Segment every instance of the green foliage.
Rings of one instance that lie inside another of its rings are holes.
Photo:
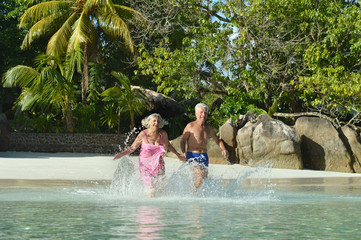
[[[64,131],[61,121],[58,120],[54,114],[46,114],[42,115],[38,115],[40,116],[33,115],[32,117],[32,121],[33,131],[36,132],[41,133],[54,132]],[[54,125],[55,127],[57,129],[54,129]]]
[[[109,103],[104,106],[101,117],[100,118],[102,124],[107,126],[111,129],[117,127],[120,122],[120,117],[122,117],[118,114],[117,113],[118,106],[114,103]]]
[[[75,110],[76,131],[103,131],[102,125],[119,132],[128,124],[133,127],[143,113],[145,101],[140,92],[130,84],[145,86],[175,97],[176,101],[183,102],[187,114],[170,121],[169,130],[174,136],[194,114],[194,104],[204,102],[211,107],[209,122],[216,128],[229,118],[251,111],[273,115],[276,111],[300,112],[314,109],[346,121],[360,114],[361,79],[360,75],[361,57],[361,11],[358,1],[267,0],[263,1],[222,0],[208,1],[191,0],[183,1],[174,0],[168,1],[176,15],[164,18],[165,10],[147,18],[130,8],[118,5],[119,1],[107,2],[92,0],[84,1],[85,5],[76,5],[80,1],[27,1],[30,7],[21,4],[20,0],[1,2],[0,35],[2,40],[0,58],[2,73],[8,70],[3,79],[4,86],[17,86],[11,95],[0,88],[0,102],[13,95],[21,87],[21,94],[16,102],[23,110],[27,109],[41,119],[51,111],[58,119],[71,119],[68,113]],[[130,39],[129,25],[134,29],[142,29],[144,21],[136,28],[138,21],[128,24],[135,15],[143,19],[167,19],[168,32],[156,32],[160,29],[150,29],[155,32],[145,38]],[[89,107],[78,105],[80,76],[86,76],[85,66],[90,62],[88,99]],[[48,57],[37,58],[37,66],[33,69],[26,54],[30,55],[44,47],[42,39],[48,41],[46,46]],[[34,47],[30,51],[20,54],[19,39],[24,39],[22,48]],[[21,30],[16,29],[16,19],[21,16]],[[138,66],[133,62],[132,49],[136,55]]]
[[[19,0],[12,0],[10,1],[1,1],[0,4],[0,70],[0,76],[2,76],[8,69],[17,65],[27,65],[32,63],[34,56],[37,52],[36,48],[31,51],[24,52],[20,50],[21,40],[25,34],[24,31],[18,30],[18,19],[22,15],[26,8],[23,1]],[[5,89],[0,85],[0,105],[4,105],[3,111],[8,111],[10,107],[16,99],[18,95],[18,89]]]
[[[318,15],[310,14],[307,17],[318,24],[318,30],[321,26],[322,31],[318,31],[316,40],[309,44],[304,54],[305,62],[305,67],[309,68],[309,73],[299,77],[299,82],[294,83],[303,92],[305,96],[312,96],[304,99],[307,99],[308,106],[313,106],[325,112],[344,120],[352,112],[359,112],[361,109],[360,101],[361,91],[360,59],[361,41],[361,34],[359,30],[361,26],[361,11],[359,6],[353,5],[349,6],[341,2],[334,2],[328,6],[324,1],[320,3],[325,4],[322,13],[320,10]]]
[[[165,38],[154,51],[150,51],[142,44],[139,49],[140,55],[138,58],[139,69],[138,74],[149,75],[153,76],[153,80],[158,86],[158,90],[167,94],[175,92],[181,97],[189,99],[195,95],[202,100],[207,93],[221,95],[227,94],[223,86],[227,83],[228,78],[222,75],[222,69],[216,65],[226,54],[225,49],[227,46],[221,42],[228,42],[227,36],[228,28],[221,29],[219,22],[213,22],[202,17],[198,22],[197,26],[188,30],[188,36],[184,37],[182,41],[182,48],[173,50],[169,45],[169,39]],[[190,36],[197,36],[192,38]]]
[[[209,117],[209,121],[213,126],[216,130],[221,125],[225,123],[229,118],[236,120],[241,114],[245,114],[248,112],[255,112],[259,114],[264,114],[268,113],[262,109],[258,108],[246,94],[240,94],[238,95],[232,95],[225,97],[223,103],[217,108],[211,109],[211,114]]]
[[[96,63],[91,62],[90,64],[89,62],[90,70],[89,87],[88,91],[89,93],[87,99],[88,102],[94,103],[98,102],[101,98],[100,96],[102,83],[105,79],[105,75],[104,68],[102,64]]]
[[[93,103],[89,105],[83,105],[81,104],[76,107],[73,111],[73,116],[75,120],[75,131],[81,133],[101,133],[101,128],[100,128],[102,125],[100,117],[99,119],[99,114],[101,111],[100,106]]]
[[[185,127],[191,120],[188,116],[184,115],[179,115],[179,116],[166,120],[168,121],[168,125],[165,126],[164,129],[168,134],[169,139],[171,140],[176,138],[182,135],[183,131]]]
[[[37,133],[47,133],[51,132],[62,133],[66,131],[66,130],[63,125],[62,120],[56,115],[51,113],[47,114],[33,112],[29,114],[18,114],[16,118],[12,121],[11,122],[12,128],[16,131],[26,132]]]
[[[35,111],[40,108],[42,112],[46,112],[50,109],[56,113],[62,113],[66,121],[68,131],[73,131],[71,112],[71,106],[75,101],[75,88],[72,81],[72,75],[63,68],[63,63],[57,59],[47,55],[41,55],[37,57],[38,70],[27,66],[19,65],[8,70],[3,77],[3,87],[14,87],[16,86],[21,88],[21,93],[16,102],[16,106],[22,111],[31,110]]]
[[[104,123],[108,123],[108,126],[113,126],[114,122],[112,117],[107,114],[110,109],[114,110],[114,114],[118,115],[118,133],[120,130],[120,121],[122,113],[128,112],[130,117],[130,131],[135,127],[135,115],[140,115],[144,112],[146,105],[145,100],[145,96],[142,91],[131,86],[129,78],[122,73],[113,71],[112,76],[116,78],[119,82],[121,86],[115,86],[107,89],[100,94],[103,98],[103,101],[108,102],[111,104],[106,110],[106,114],[102,117]]]
[[[48,1],[36,4],[32,7],[27,9],[21,18],[20,28],[30,28],[28,33],[23,41],[22,48],[26,48],[30,46],[32,42],[38,38],[51,34],[52,36],[47,45],[47,53],[59,57],[64,56],[64,53],[69,53],[74,50],[81,50],[85,43],[90,42],[94,38],[95,30],[95,22],[90,19],[97,19],[97,25],[106,33],[114,37],[124,39],[129,47],[132,48],[132,43],[127,26],[117,13],[117,9],[138,14],[133,10],[117,4],[99,2],[95,0],[87,0],[85,4],[81,4],[77,1],[73,2],[65,1]]]
[[[224,101],[218,114],[214,113],[214,119],[223,119],[220,115],[233,112],[238,114],[248,106],[273,115],[278,110],[294,112],[307,111],[309,106],[319,106],[330,111],[338,106],[346,112],[361,110],[358,105],[360,80],[359,76],[360,56],[360,9],[358,3],[339,1],[330,2],[325,0],[317,1],[268,0],[264,1],[212,1],[211,5],[203,1],[189,0],[185,3],[178,0],[178,6],[182,9],[188,8],[189,19],[197,18],[197,22],[187,26],[181,45],[172,49],[167,38],[156,48],[150,50],[141,45],[138,60],[140,70],[136,73],[151,76],[158,86],[158,90],[166,94],[177,93],[177,97],[211,103],[220,96]],[[247,94],[247,98],[237,96],[236,92]],[[227,97],[236,98],[230,101]]]
[[[221,105],[220,110],[222,111],[223,115],[227,115],[235,116],[249,112],[256,112],[259,114],[265,114],[266,112],[262,109],[259,108],[252,104],[251,105],[249,101],[245,101],[242,99],[237,99],[237,97],[231,98],[233,97],[227,97],[226,101]]]
[[[116,39],[120,39],[130,52],[134,51],[133,42],[127,25],[120,14],[127,17],[141,14],[130,8],[116,4],[111,1],[99,1],[95,0],[77,1],[50,1],[52,0],[38,3],[27,9],[21,17],[19,28],[29,30],[23,40],[21,47],[23,49],[27,49],[39,39],[47,39],[46,53],[58,59],[70,58],[77,63],[77,71],[82,74],[82,79],[81,83],[82,91],[82,102],[86,104],[86,97],[88,89],[88,62],[91,57],[96,57],[99,37],[99,32],[105,33]],[[96,93],[92,90],[90,100],[94,98]]]

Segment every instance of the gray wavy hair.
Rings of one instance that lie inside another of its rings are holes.
[[[198,103],[195,107],[195,112],[197,112],[200,107],[205,108],[207,113],[209,112],[209,108],[206,104],[202,103]]]
[[[151,127],[149,126],[149,122],[152,118],[157,117],[158,117],[159,123],[159,128],[161,128],[165,127],[163,126],[168,124],[168,122],[162,118],[160,114],[156,113],[154,113],[144,118],[141,122],[142,126],[146,127],[147,128]]]

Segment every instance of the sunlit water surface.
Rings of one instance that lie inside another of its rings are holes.
[[[290,190],[279,189],[277,185],[260,182],[259,186],[255,188],[243,185],[248,176],[240,176],[237,180],[227,181],[209,178],[198,191],[194,192],[191,171],[185,164],[176,172],[166,178],[164,191],[153,198],[147,197],[134,165],[124,158],[119,164],[111,185],[87,187],[51,188],[30,188],[0,189],[0,239],[359,239],[361,232],[361,188],[344,186],[340,191],[325,192],[322,187],[309,186]]]

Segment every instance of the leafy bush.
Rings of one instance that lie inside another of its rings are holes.
[[[15,132],[48,133],[55,133],[66,132],[64,125],[60,117],[52,113],[48,114],[39,114],[33,112],[27,115],[23,114],[17,115],[10,123]]]
[[[96,105],[92,103],[93,104],[87,105],[78,105],[78,107],[73,110],[73,116],[75,120],[74,122],[75,124],[75,132],[86,133],[100,133],[102,124],[99,116],[101,106],[100,105]]]

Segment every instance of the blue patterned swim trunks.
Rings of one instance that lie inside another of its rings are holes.
[[[188,163],[196,162],[199,165],[204,167],[208,167],[209,161],[208,154],[206,153],[202,153],[186,152],[186,159]]]

